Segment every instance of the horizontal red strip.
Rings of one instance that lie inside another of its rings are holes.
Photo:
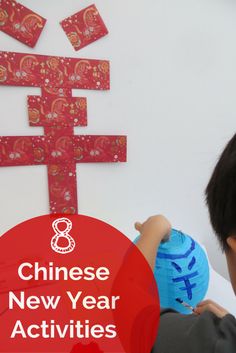
[[[86,59],[81,59],[65,57],[51,56],[0,51],[0,85],[26,86],[43,87],[58,87],[102,90],[108,90],[110,87],[110,68],[109,61],[104,60]]]
[[[67,162],[83,163],[122,162],[126,162],[126,136],[110,136],[88,135],[79,135],[75,136],[65,135],[52,136],[51,134],[46,136],[20,136],[0,137],[0,166],[11,166],[51,164],[63,164]]]

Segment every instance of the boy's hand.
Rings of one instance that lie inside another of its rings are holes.
[[[147,219],[144,223],[136,222],[135,225],[136,230],[140,232],[141,235],[146,235],[155,236],[153,237],[159,238],[160,241],[164,241],[168,240],[171,232],[172,227],[169,221],[162,215],[157,215],[151,217]]]
[[[218,304],[211,300],[205,300],[198,304],[196,308],[194,309],[194,313],[195,313],[199,315],[206,311],[209,311],[215,314],[217,317],[222,318],[228,314],[229,314],[229,312]]]

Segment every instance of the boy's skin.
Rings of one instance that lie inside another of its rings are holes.
[[[143,254],[153,271],[155,264],[157,251],[160,244],[164,239],[165,242],[169,238],[171,231],[172,227],[170,223],[167,218],[162,215],[158,215],[148,218],[144,223],[136,222],[135,225],[135,229],[140,232],[141,236],[137,242],[136,245]],[[226,256],[232,285],[235,293],[236,293],[236,237],[230,235],[227,239],[227,243],[229,247],[226,252]],[[201,315],[204,311],[209,311],[216,315],[217,317],[222,318],[228,314],[227,310],[222,307],[216,303],[210,300],[206,300],[198,304],[194,311],[196,315]]]

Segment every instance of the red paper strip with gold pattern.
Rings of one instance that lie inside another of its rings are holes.
[[[50,213],[55,214],[55,213],[72,214],[78,213],[77,185],[76,166],[75,162],[69,162],[65,164],[51,164],[47,166],[48,172],[48,184],[50,204]]]
[[[35,46],[42,31],[46,23],[46,19],[19,3],[13,0],[0,0],[0,30],[6,33],[12,37],[25,44],[31,47]]]
[[[77,135],[71,136],[62,134],[59,136],[8,136],[0,137],[0,167],[11,166],[50,164],[61,164],[68,163],[69,161],[77,163],[112,162],[126,162],[126,136],[111,136],[89,135]]]
[[[48,185],[50,205],[50,213],[53,214],[57,213],[70,214],[78,213],[77,183],[76,168],[76,163],[73,158],[74,150],[72,137],[74,133],[72,126],[65,127],[59,126],[55,127],[51,126],[44,128],[45,135],[49,138],[51,138],[50,143],[52,147],[51,154],[48,161],[52,163],[47,165],[48,177]],[[43,92],[43,97],[49,97],[51,96]],[[66,92],[70,95],[72,92]],[[67,160],[64,160],[65,156]]]
[[[95,5],[92,5],[88,7],[65,19],[60,23],[68,38],[75,50],[78,50],[99,39],[108,34],[108,31]]]
[[[48,95],[43,97],[39,96],[28,96],[28,107],[29,121],[31,126],[87,126],[87,102],[86,98],[78,97],[57,97]]]
[[[50,56],[31,54],[8,52],[0,51],[0,84],[3,85],[24,86],[47,87],[54,89],[56,87],[102,90],[108,90],[110,87],[110,70],[109,61],[103,60],[70,58],[66,57]]]
[[[126,136],[107,136],[85,135],[73,135],[74,156],[75,160],[80,163],[99,162],[126,162],[126,150],[127,145]]]

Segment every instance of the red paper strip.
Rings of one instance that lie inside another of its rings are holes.
[[[55,90],[55,87],[88,89],[101,90],[106,90],[110,88],[110,72],[109,61],[104,60],[84,59],[80,59],[64,57],[49,56],[30,54],[26,54],[10,52],[0,52],[0,84],[3,85],[24,86],[47,87]]]
[[[33,126],[87,126],[87,102],[86,98],[72,97],[54,97],[49,95],[44,97],[36,96],[28,96],[28,110],[30,125]]]
[[[45,19],[31,10],[13,0],[0,0],[0,30],[4,32],[23,43],[31,47],[35,46],[42,31],[46,23],[46,19]]]
[[[126,136],[111,136],[89,135],[83,135],[73,136],[69,135],[49,136],[14,136],[0,137],[0,166],[11,166],[47,164],[62,164],[70,162],[78,163],[111,162],[126,162]]]
[[[35,161],[38,160],[38,157],[35,158],[34,155],[35,151],[37,153],[36,149],[34,149],[33,144],[33,137],[22,136],[22,137],[11,136],[7,137],[0,137],[0,166],[8,166],[27,165],[31,165],[36,164]],[[42,153],[41,160],[44,160],[43,150]]]
[[[74,158],[77,162],[81,163],[98,162],[126,162],[126,136],[107,136],[85,135],[79,135],[73,137],[74,154]]]
[[[75,50],[78,50],[108,34],[108,31],[95,5],[92,5],[88,7],[65,19],[60,23],[68,38]]]
[[[78,213],[77,187],[76,165],[74,162],[70,163],[71,162],[64,164],[51,164],[47,166],[48,172],[48,184],[50,203],[50,213],[55,214],[55,213],[72,214]]]
[[[72,214],[78,213],[77,185],[76,164],[73,158],[74,151],[72,138],[74,134],[73,131],[73,127],[67,127],[65,128],[60,125],[53,127],[45,127],[44,130],[46,136],[52,139],[49,143],[53,146],[48,161],[52,163],[47,165],[48,175],[48,185],[50,204],[50,213],[55,214],[55,213]],[[43,98],[50,97],[47,93],[43,92]],[[71,95],[71,92],[66,92],[70,95]],[[66,160],[62,159],[66,156]]]

